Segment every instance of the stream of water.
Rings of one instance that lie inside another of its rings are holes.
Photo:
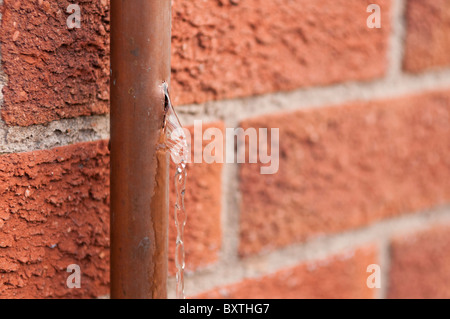
[[[174,217],[177,234],[176,241],[175,261],[176,269],[176,297],[179,299],[185,299],[184,282],[185,257],[184,238],[184,231],[187,217],[186,213],[184,200],[187,174],[186,169],[186,165],[188,158],[188,149],[187,140],[180,122],[171,103],[166,83],[164,87],[166,98],[166,113],[164,129],[165,139],[165,145],[170,153],[171,159],[176,166],[176,170],[174,178],[174,183],[176,196],[176,200],[174,208]]]

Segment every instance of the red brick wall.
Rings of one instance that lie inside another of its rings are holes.
[[[96,114],[108,113],[109,87],[109,10],[107,1],[81,1],[84,24],[81,29],[69,30],[66,25],[66,9],[71,2],[66,0],[48,1],[7,1],[3,4],[2,31],[0,37],[2,45],[2,67],[8,78],[8,84],[4,89],[5,100],[2,106],[2,118],[7,124],[25,126],[44,123],[57,119]]]
[[[447,252],[450,242],[448,225],[444,226],[436,226],[425,231],[394,238],[392,244],[392,255],[390,275],[390,286],[389,297],[394,298],[450,298],[450,274],[449,269],[450,261],[450,257]]]
[[[183,123],[192,130],[193,120],[204,120],[203,128],[280,128],[280,162],[277,174],[260,175],[260,164],[188,164],[186,250],[187,266],[186,291],[190,298],[449,298],[449,269],[450,181],[450,0],[337,0],[312,1],[263,0],[173,0],[172,77],[171,94]],[[68,0],[2,0],[1,9],[0,132],[0,298],[94,298],[109,294],[109,153],[106,146],[109,103],[109,0],[79,1],[82,12],[82,28],[69,31],[66,25]],[[66,288],[66,267],[78,263],[82,271],[81,289]],[[381,7],[381,29],[368,29],[366,7],[373,2]],[[381,288],[369,289],[367,266],[374,264],[381,266]],[[173,291],[174,226],[170,226],[170,283]]]
[[[1,216],[0,263],[1,282],[0,293],[2,298],[93,297],[108,293],[109,221],[109,154],[105,141],[94,143],[87,143],[52,149],[27,153],[4,155],[0,157]],[[83,289],[66,289],[67,265],[79,264],[84,274],[82,284]]]
[[[302,263],[293,267],[287,268],[259,278],[245,279],[240,282],[223,287],[217,288],[200,295],[194,296],[197,298],[233,298],[240,299],[251,298],[278,299],[282,298],[295,299],[299,298],[304,299],[322,298],[329,299],[343,298],[347,299],[352,298],[363,298],[367,299],[375,297],[375,292],[361,283],[366,281],[367,275],[366,271],[367,265],[373,264],[378,262],[376,249],[372,247],[357,250],[353,255],[343,255],[331,256],[324,260],[317,262]]]
[[[383,6],[384,27],[376,32],[366,27],[367,16],[364,12],[371,1],[362,0],[352,1],[344,0],[319,2],[307,0],[289,1],[270,0],[266,1],[257,0],[235,1],[175,1],[174,8],[173,39],[173,89],[176,93],[174,98],[177,105],[216,99],[231,98],[293,89],[304,86],[323,85],[352,80],[369,80],[380,77],[387,71],[386,56],[390,26],[388,17],[390,9],[389,1],[379,0],[378,3]]]

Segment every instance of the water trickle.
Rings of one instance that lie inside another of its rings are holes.
[[[164,88],[166,99],[166,113],[164,125],[164,141],[172,160],[176,166],[175,178],[174,179],[176,199],[174,210],[175,225],[177,233],[175,257],[176,273],[176,297],[179,299],[185,299],[184,284],[185,255],[184,242],[184,231],[187,217],[184,203],[186,180],[187,174],[186,169],[186,165],[188,158],[188,148],[186,136],[183,130],[180,122],[171,103],[168,91],[167,84],[164,83]]]

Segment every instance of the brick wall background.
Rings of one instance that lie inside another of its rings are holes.
[[[450,298],[450,235],[450,0],[297,0],[173,0],[172,96],[184,126],[192,127],[194,120],[204,120],[204,128],[280,127],[280,171],[274,175],[259,175],[259,164],[189,164],[188,171],[186,247],[187,265],[186,291],[189,297],[274,298]],[[65,10],[72,0],[0,0],[1,15],[0,122],[0,298],[95,298],[109,295],[109,154],[105,143],[109,136],[109,0],[77,1],[82,9],[82,29],[67,30]],[[76,263],[82,267],[82,289],[66,289],[67,265]],[[368,29],[366,7],[373,2],[381,6],[382,29]],[[368,264],[381,265],[381,289],[369,289],[366,284]],[[173,253],[174,235],[171,229],[170,246]],[[170,282],[172,298],[175,283],[172,276]]]

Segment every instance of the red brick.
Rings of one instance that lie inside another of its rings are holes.
[[[408,0],[406,16],[407,26],[406,44],[404,66],[406,70],[413,72],[417,72],[450,65],[450,2],[449,0],[437,0],[433,1],[417,0]]]
[[[355,103],[355,104],[271,115],[245,121],[243,127],[280,128],[280,156],[279,173],[272,175],[260,175],[260,164],[242,164],[240,173],[242,198],[240,225],[240,254],[246,255],[272,249],[326,234],[335,233],[364,226],[383,219],[422,210],[450,202],[450,92],[442,91],[402,97],[389,100]]]
[[[108,293],[109,273],[109,159],[106,141],[91,143],[83,143],[49,150],[0,156],[0,298],[40,298],[97,297]],[[70,264],[80,264],[82,274],[81,289],[67,289],[66,280],[70,274],[65,271]]]
[[[80,29],[69,30],[65,22],[70,15],[65,11],[72,1],[64,0],[4,0],[2,24],[2,30],[0,34],[2,65],[4,71],[8,78],[8,84],[4,88],[4,103],[1,114],[6,124],[26,126],[34,124],[46,123],[53,120],[87,115],[108,113],[109,107],[109,1],[80,1],[82,25]]]
[[[295,1],[281,0],[231,2],[227,1],[175,1],[173,16],[173,91],[176,105],[210,100],[253,95],[314,85],[323,85],[352,80],[369,80],[383,76],[386,70],[386,56],[390,26],[389,21],[390,1],[381,0],[383,28],[369,30],[366,25],[368,0],[327,0],[319,4],[308,0]],[[109,1],[79,2],[82,9],[82,29],[68,30],[66,26],[68,0],[47,1],[5,0],[2,10],[3,14],[1,41],[2,66],[8,78],[8,84],[4,89],[5,102],[2,108],[2,117],[7,124],[25,126],[44,123],[64,118],[107,113],[109,96]]]
[[[109,278],[109,155],[105,142],[78,144],[49,150],[27,153],[4,155],[0,157],[0,279],[0,298],[24,297],[28,298],[95,297],[108,294]],[[187,271],[192,271],[209,265],[217,260],[221,244],[221,184],[222,164],[188,164],[188,175],[186,197],[188,220],[185,234]],[[69,274],[65,271],[67,266],[74,263],[81,265],[82,277],[82,289],[68,290],[65,285],[66,279]],[[175,237],[173,215],[173,204],[170,208],[170,220],[171,226],[169,247],[172,275],[174,271],[173,259],[175,244]],[[223,129],[223,123],[207,124],[204,129],[214,126]]]
[[[390,1],[384,0],[376,1],[382,7],[382,29],[368,29],[366,21],[369,15],[366,10],[372,0],[329,0],[321,1],[299,0],[295,1],[283,0],[248,0],[244,1],[212,0],[177,0],[173,6],[173,48],[172,61],[174,101],[176,105],[211,100],[246,96],[315,85],[323,85],[352,80],[369,80],[383,76],[387,67],[387,51],[390,28]]]
[[[219,256],[222,238],[221,227],[221,217],[222,189],[221,185],[222,173],[222,164],[216,163],[210,164],[204,163],[189,163],[187,166],[187,174],[185,204],[187,215],[187,221],[185,232],[186,268],[188,272],[203,268],[216,262]],[[174,210],[175,196],[173,184],[174,184],[173,178],[176,170],[172,164],[172,173],[170,174],[171,200],[170,210],[169,249],[169,267],[171,275],[175,273],[174,257],[175,253],[176,231],[174,219]],[[223,123],[212,123],[207,125],[203,125],[203,131],[213,126],[223,131],[224,127]],[[190,127],[191,139],[191,145],[193,145],[193,127]],[[210,141],[203,141],[203,147],[210,143]],[[192,160],[194,150],[191,146]],[[221,153],[222,149],[216,149],[217,152]]]
[[[378,263],[376,248],[368,247],[349,254],[338,255],[324,260],[302,264],[291,268],[282,270],[270,275],[258,278],[246,279],[241,282],[207,292],[195,297],[200,299],[213,298],[250,299],[254,298],[273,299],[366,299],[375,297],[376,289],[368,289],[367,284],[367,278],[371,275],[367,272],[367,266]]]
[[[439,298],[446,299],[450,298],[450,255],[448,252],[450,245],[450,225],[436,227],[429,230],[397,238],[393,240],[391,250],[391,264],[390,269],[389,298],[412,298],[416,299],[433,298]]]

